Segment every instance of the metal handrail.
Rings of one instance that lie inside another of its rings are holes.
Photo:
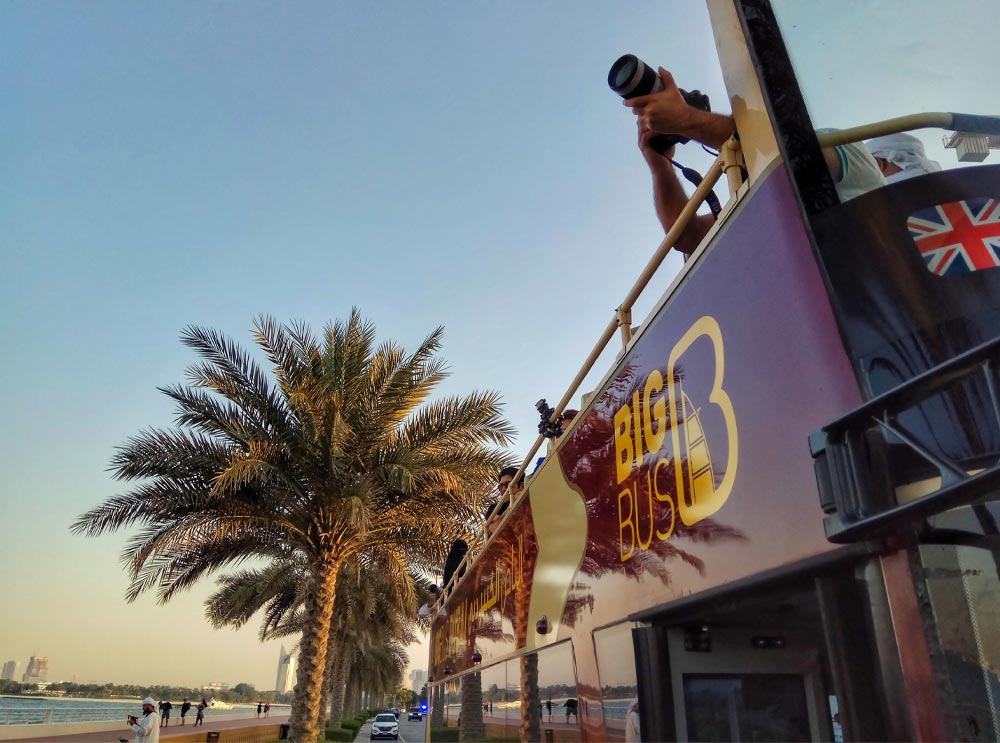
[[[952,131],[959,131],[1000,134],[1000,117],[946,112],[921,112],[854,127],[816,134],[821,147],[832,147],[916,129],[937,128]]]
[[[739,150],[738,140],[734,138],[724,146],[723,151],[708,170],[652,256],[617,309],[613,318],[602,332],[590,353],[550,416],[549,421],[554,422],[559,418],[619,328],[625,329],[630,322],[632,308],[639,297],[674,245],[696,215],[699,208],[727,168],[732,169],[732,159]],[[445,601],[467,567],[471,566],[475,556],[490,542],[491,534],[484,540],[478,540],[474,547],[471,543],[465,556],[433,605]],[[513,477],[512,484],[517,483],[522,476],[545,440],[545,436],[539,435]],[[501,505],[506,502],[508,506],[505,513],[504,520],[508,517],[527,492],[526,488],[520,491],[515,498],[510,486],[497,503],[497,511],[501,510]],[[631,338],[630,333],[623,333],[623,339],[626,344]]]

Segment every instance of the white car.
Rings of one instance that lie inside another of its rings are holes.
[[[370,740],[382,738],[391,738],[398,741],[398,722],[396,716],[391,712],[386,712],[377,714],[373,723],[370,735]]]

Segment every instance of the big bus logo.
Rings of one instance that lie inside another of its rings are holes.
[[[738,466],[738,441],[736,421],[731,401],[724,387],[725,357],[721,330],[715,318],[704,316],[695,322],[671,350],[665,376],[657,369],[649,373],[641,390],[636,389],[630,403],[623,404],[614,417],[614,444],[618,485],[623,486],[618,495],[619,532],[622,562],[629,560],[640,550],[648,549],[653,539],[666,540],[674,533],[678,516],[684,525],[691,526],[711,516],[721,508],[731,493]],[[723,421],[728,449],[724,464],[719,469],[711,456],[709,438],[702,420],[704,413],[685,391],[680,361],[692,346],[703,338],[709,342],[715,364],[706,404],[715,408],[715,418]],[[668,427],[670,432],[670,447],[665,446]],[[723,473],[720,481],[717,468]]]

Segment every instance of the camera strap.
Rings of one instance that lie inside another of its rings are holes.
[[[672,159],[668,158],[672,165],[678,168],[686,179],[697,188],[703,181],[703,176],[693,169],[686,167]],[[711,189],[706,196],[705,201],[708,205],[714,217],[718,217],[721,211],[721,204],[717,196]]]

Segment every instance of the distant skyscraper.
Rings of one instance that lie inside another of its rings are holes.
[[[413,692],[419,694],[427,681],[427,671],[420,669],[415,669],[410,672],[409,677],[411,681],[411,688]]]
[[[31,655],[27,668],[22,678],[22,683],[43,683],[47,681],[48,665],[48,658],[43,656],[37,656]]]
[[[297,655],[294,653],[288,653],[282,644],[280,651],[276,682],[275,687],[276,693],[283,694],[291,692],[295,685],[296,680],[297,662]]]
[[[19,662],[15,660],[11,660],[4,663],[2,671],[0,674],[0,680],[16,680],[19,670]]]

